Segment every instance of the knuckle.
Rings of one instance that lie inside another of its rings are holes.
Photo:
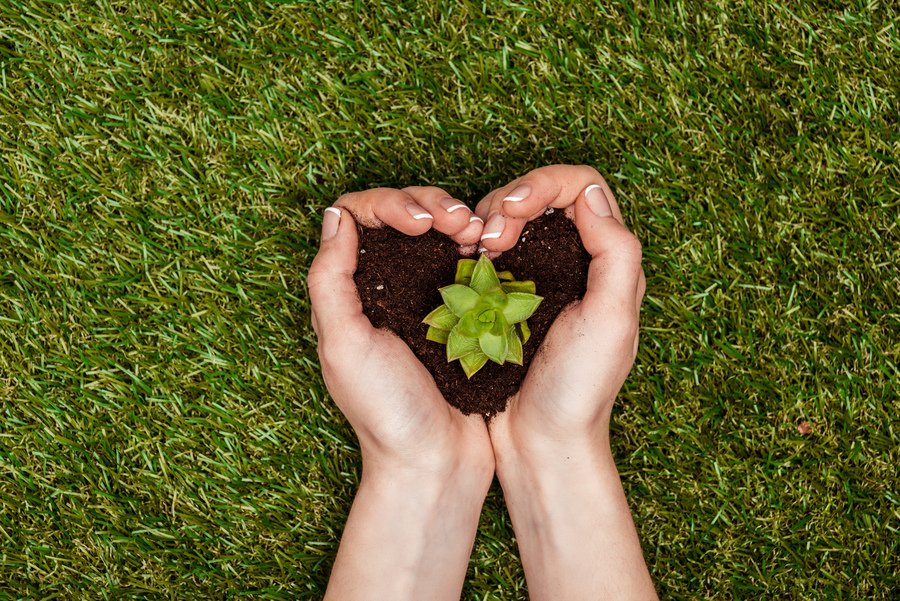
[[[379,221],[376,216],[376,205],[384,202],[390,195],[398,192],[397,190],[389,188],[374,188],[366,190],[346,193],[340,196],[333,206],[342,207],[349,212],[357,223],[366,227],[378,227]]]
[[[551,166],[551,168],[542,168],[536,169],[529,173],[523,178],[523,182],[527,182],[534,188],[540,190],[545,190],[556,186],[555,182],[556,178]]]
[[[446,192],[441,188],[434,186],[410,186],[402,189],[402,191],[411,194],[434,196],[441,194],[446,194]]]
[[[560,175],[546,168],[539,168],[528,173],[509,185],[504,192],[510,192],[511,190],[523,185],[527,185],[531,187],[532,192],[529,197],[529,201],[536,199],[540,199],[539,205],[542,209],[554,201],[562,188]],[[503,203],[502,195],[497,194],[496,201]],[[525,206],[525,203],[515,203],[513,207]],[[529,209],[534,209],[534,205],[530,205]]]
[[[558,177],[571,167],[571,165],[563,164],[555,164],[551,165],[546,165],[535,169],[528,173],[527,176],[531,175],[554,178],[552,177]]]
[[[623,232],[616,245],[618,255],[620,259],[633,266],[635,270],[639,270],[642,259],[642,244],[638,238],[629,232]]]
[[[309,288],[313,288],[319,286],[328,278],[327,267],[321,253],[314,258],[307,275],[307,284]]]
[[[365,221],[367,216],[371,215],[372,211],[371,206],[371,201],[367,199],[365,192],[357,192],[345,193],[338,197],[333,206],[344,209],[352,215],[355,220],[360,221]]]
[[[307,287],[312,290],[320,285],[324,277],[323,270],[321,263],[314,260],[307,274]]]
[[[598,183],[606,183],[602,175],[593,167],[586,164],[573,165],[579,176],[585,180],[589,180]]]
[[[335,202],[333,206],[340,207],[348,208],[353,206],[358,200],[360,193],[358,192],[348,192],[340,195]]]
[[[385,187],[377,187],[364,190],[347,192],[341,195],[335,203],[336,206],[342,206],[347,208],[366,204],[370,204],[385,196],[398,192],[397,189]]]

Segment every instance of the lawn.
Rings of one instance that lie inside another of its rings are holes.
[[[647,2],[383,2],[49,2],[5,0],[0,9],[0,598],[320,599],[359,476],[356,438],[323,388],[304,279],[316,249],[322,212],[341,192],[380,185],[437,184],[473,205],[485,192],[536,166],[561,162],[591,164],[607,176],[629,224],[644,244],[648,290],[642,314],[642,347],[614,415],[613,446],[652,573],[663,598],[896,599],[900,591],[900,92],[900,15],[892,2]],[[495,485],[487,498],[463,596],[472,599],[525,599],[524,579],[500,489]]]

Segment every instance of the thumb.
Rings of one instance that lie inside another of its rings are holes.
[[[620,213],[611,192],[607,186],[594,184],[587,187],[578,197],[575,204],[575,222],[585,248],[592,257],[588,277],[587,291],[580,307],[585,317],[615,315],[624,320],[633,320],[637,312],[638,287],[641,273],[641,245],[637,238],[622,224]]]
[[[356,223],[348,211],[335,207],[327,207],[323,216],[322,235],[320,248],[310,268],[307,281],[312,308],[313,324],[320,341],[330,333],[340,330],[345,332],[363,319],[362,306],[353,277],[357,266],[358,236]]]

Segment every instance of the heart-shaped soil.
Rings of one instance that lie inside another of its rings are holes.
[[[519,388],[531,361],[557,315],[565,306],[584,296],[590,257],[583,248],[575,225],[561,210],[550,211],[527,224],[516,246],[493,261],[498,271],[511,271],[517,280],[534,280],[538,293],[544,300],[529,321],[532,336],[525,345],[523,365],[489,363],[468,380],[458,362],[447,363],[445,346],[425,339],[427,327],[421,320],[432,310],[442,304],[439,288],[453,283],[457,262],[461,257],[454,242],[444,235],[432,230],[422,236],[410,237],[388,227],[377,229],[360,228],[360,253],[355,279],[365,313],[375,327],[390,329],[403,339],[431,373],[447,401],[465,414],[479,413],[488,418],[505,409],[507,401]]]

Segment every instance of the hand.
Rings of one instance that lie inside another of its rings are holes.
[[[482,224],[467,207],[438,188],[408,188],[404,190],[378,189],[344,195],[324,215],[321,248],[311,266],[308,279],[314,328],[319,339],[319,355],[326,386],[358,436],[363,456],[363,478],[343,536],[328,591],[328,598],[458,598],[474,538],[480,509],[493,475],[494,461],[487,430],[480,416],[464,416],[445,401],[429,373],[404,342],[392,333],[374,328],[363,313],[354,281],[358,249],[357,221],[369,227],[390,226],[409,236],[421,235],[433,227],[465,246],[478,241]]]
[[[565,309],[556,319],[531,364],[519,392],[511,398],[507,409],[489,424],[500,479],[518,539],[532,599],[656,598],[609,447],[609,425],[613,402],[633,364],[637,348],[639,307],[645,289],[640,243],[625,227],[613,194],[602,177],[590,167],[561,165],[537,169],[486,196],[475,210],[485,222],[481,243],[489,252],[498,253],[513,248],[526,222],[543,214],[547,207],[562,209],[573,218],[585,249],[592,255],[585,298]]]
[[[461,244],[474,244],[478,239],[482,223],[477,220],[470,222],[471,211],[439,188],[408,188],[404,190],[377,189],[343,195],[324,215],[322,246],[310,269],[308,281],[312,307],[313,325],[318,337],[318,347],[325,385],[359,437],[365,465],[385,463],[434,471],[459,458],[461,454],[488,457],[490,449],[483,421],[451,410],[436,387],[430,374],[404,342],[391,332],[375,329],[363,313],[353,277],[357,264],[358,240],[356,221],[367,227],[391,226],[406,235],[419,236],[434,227]],[[462,208],[449,211],[442,204]]]
[[[519,392],[511,401],[507,411],[494,421],[513,424],[520,435],[530,439],[538,438],[549,443],[593,440],[606,433],[614,399],[630,370],[637,350],[639,306],[645,289],[640,242],[623,225],[621,213],[611,191],[602,176],[590,167],[557,165],[537,169],[490,194],[476,207],[476,213],[485,220],[482,245],[489,251],[500,252],[512,248],[527,222],[543,214],[548,207],[564,209],[574,220],[586,249],[592,256],[585,298],[563,311],[554,322]]]

